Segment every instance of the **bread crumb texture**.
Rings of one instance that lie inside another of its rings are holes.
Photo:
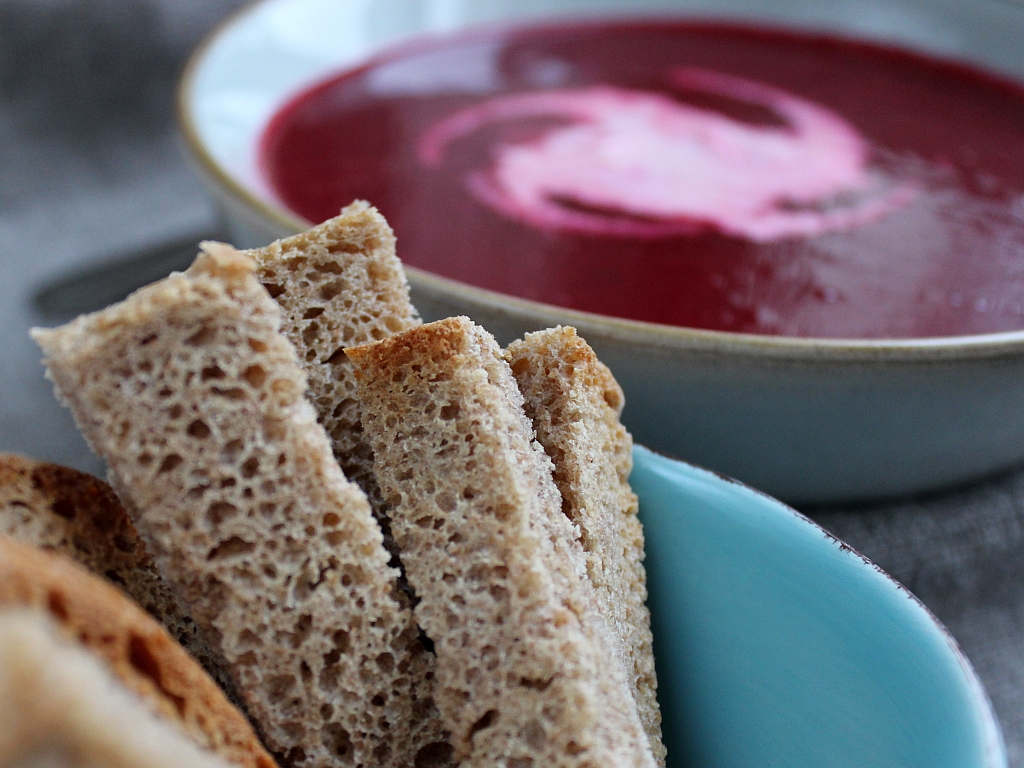
[[[524,399],[525,412],[535,427],[537,439],[554,464],[554,479],[561,495],[563,512],[579,527],[580,541],[586,554],[586,567],[602,613],[612,633],[654,755],[660,765],[664,765],[666,752],[661,737],[661,716],[656,697],[657,688],[644,567],[644,535],[637,515],[638,502],[627,481],[632,469],[632,439],[619,418],[624,405],[624,394],[611,373],[573,328],[559,327],[530,334],[509,346],[505,354]]]
[[[275,764],[260,742],[247,720],[225,697],[217,685],[158,622],[112,585],[88,573],[78,564],[57,553],[45,552],[0,534],[0,612],[26,608],[49,616],[68,636],[100,658],[121,684],[145,701],[149,709],[170,722],[199,745],[214,752],[231,763],[250,768],[274,768]]]
[[[373,471],[373,455],[363,436],[354,373],[343,348],[379,341],[420,324],[419,316],[411,303],[405,273],[395,250],[395,236],[383,216],[365,201],[355,201],[334,218],[303,233],[275,242],[264,248],[244,252],[257,263],[257,277],[282,309],[282,331],[295,347],[308,380],[308,396],[332,442],[333,451],[346,476],[366,492],[385,534],[385,542],[397,565],[397,551],[391,539],[387,514]]]
[[[208,243],[191,268],[137,292],[122,303],[54,330],[34,331],[59,396],[70,406],[85,436],[110,467],[112,481],[164,575],[189,607],[208,643],[219,655],[266,743],[286,766],[424,766],[446,762],[450,752],[431,698],[430,659],[410,613],[396,600],[395,577],[364,493],[346,480],[333,457],[328,439],[304,397],[306,382],[291,345],[280,332],[280,310],[256,278],[254,260],[224,244]]]
[[[4,609],[0,611],[0,765],[21,768],[227,768],[221,757],[202,749],[176,731],[173,726],[140,705],[138,699],[115,680],[95,656],[74,643],[40,611]]]
[[[436,648],[438,685],[435,695],[459,756],[472,766],[542,767],[655,766],[623,670],[611,648],[607,629],[599,615],[576,530],[562,511],[549,460],[534,439],[513,374],[492,336],[465,318],[448,318],[348,352],[357,369],[364,426],[375,454],[375,471],[392,511],[393,528],[410,581],[421,599],[415,614]]]
[[[193,620],[158,572],[131,520],[111,488],[101,480],[69,468],[16,455],[0,453],[0,532],[37,547],[62,553],[117,585],[166,627],[171,634],[210,672],[222,687],[229,684],[226,674],[216,666],[215,657],[203,641]]]

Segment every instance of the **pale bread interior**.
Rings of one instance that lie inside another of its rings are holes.
[[[535,442],[514,377],[492,336],[465,318],[451,318],[415,328],[378,343],[349,350],[359,377],[364,429],[375,453],[375,473],[391,509],[393,529],[410,580],[421,600],[414,612],[437,649],[437,702],[459,756],[467,766],[535,766],[575,768],[603,765],[651,767],[655,764],[622,668],[613,650],[586,574],[585,558],[552,479],[550,461]]]
[[[35,332],[58,392],[71,409],[94,450],[108,462],[113,483],[150,548],[159,569],[185,601],[212,648],[216,649],[267,745],[289,765],[411,766],[445,761],[446,737],[432,705],[429,661],[410,611],[400,604],[394,571],[364,494],[345,478],[333,457],[329,440],[304,395],[307,383],[292,346],[280,332],[280,310],[257,280],[253,260],[223,244],[208,244],[190,269],[139,291],[124,302],[55,330]]]
[[[508,347],[505,354],[524,398],[524,407],[535,428],[537,439],[553,462],[554,479],[562,498],[562,509],[579,530],[581,544],[586,554],[586,569],[624,668],[654,755],[660,766],[664,764],[666,753],[661,736],[661,715],[656,696],[657,688],[644,565],[644,533],[638,517],[638,500],[627,482],[632,468],[632,440],[619,418],[625,403],[622,391],[609,370],[573,328],[559,327],[528,334]]]

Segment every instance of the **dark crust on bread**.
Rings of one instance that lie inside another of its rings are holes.
[[[226,698],[217,685],[160,624],[113,586],[87,572],[83,567],[60,555],[31,547],[0,535],[0,607],[29,607],[47,612],[72,637],[103,659],[121,682],[150,705],[153,710],[175,724],[200,745],[215,752],[233,764],[250,768],[273,768],[277,765],[258,739],[245,717]]]
[[[198,745],[171,722],[153,712],[114,677],[104,661],[69,637],[45,612],[29,608],[0,609],[0,766],[24,768],[229,768],[223,757]]]
[[[8,453],[0,453],[0,532],[37,547],[62,553],[117,585],[163,625],[206,669],[225,688],[229,687],[228,678],[219,668],[191,618],[158,572],[130,518],[109,485],[95,477],[69,468]]]

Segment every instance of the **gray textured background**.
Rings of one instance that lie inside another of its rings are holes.
[[[0,0],[0,327],[0,447],[102,474],[102,466],[88,451],[42,375],[38,351],[26,336],[29,326],[54,324],[59,318],[38,312],[32,299],[39,288],[61,276],[115,260],[118,255],[213,229],[217,216],[191,174],[174,131],[173,85],[188,53],[208,29],[238,4],[238,0]],[[985,683],[1003,727],[1012,766],[1024,767],[1024,472],[1016,472],[968,488],[927,498],[849,510],[803,510],[905,583],[950,628]]]

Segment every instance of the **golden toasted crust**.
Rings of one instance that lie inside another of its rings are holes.
[[[505,354],[524,398],[525,411],[533,423],[538,440],[554,463],[554,480],[561,493],[563,510],[579,528],[581,544],[587,555],[587,572],[604,616],[614,636],[655,758],[664,766],[665,750],[662,740],[649,612],[646,607],[646,575],[643,567],[644,535],[637,515],[639,502],[627,482],[632,468],[632,438],[618,419],[625,403],[621,388],[587,343],[571,328],[559,327],[530,334],[509,346]]]
[[[129,689],[151,704],[154,711],[176,724],[198,744],[221,755],[226,761],[249,768],[274,768],[275,762],[262,746],[245,717],[226,698],[216,684],[161,625],[117,589],[61,555],[43,551],[0,535],[0,607],[7,609],[23,607],[47,612],[68,634],[105,661],[115,676]]]
[[[37,547],[62,553],[116,584],[153,616],[209,671],[223,688],[228,685],[227,676],[217,667],[213,656],[199,634],[196,625],[157,570],[127,513],[110,487],[95,477],[69,468],[7,453],[0,453],[0,532]]]
[[[584,555],[570,522],[562,512],[549,461],[535,442],[514,378],[492,336],[462,317],[421,326],[373,345],[347,351],[358,371],[364,428],[374,450],[376,476],[392,509],[393,528],[410,581],[421,599],[414,612],[436,647],[438,686],[435,696],[459,754],[471,766],[536,766],[563,768],[655,766],[624,673],[613,651],[586,575]]]
[[[124,688],[97,657],[70,639],[42,612],[29,609],[0,609],[0,765],[26,768],[226,768],[228,764],[217,755],[199,747],[172,724],[140,705],[139,698]]]

